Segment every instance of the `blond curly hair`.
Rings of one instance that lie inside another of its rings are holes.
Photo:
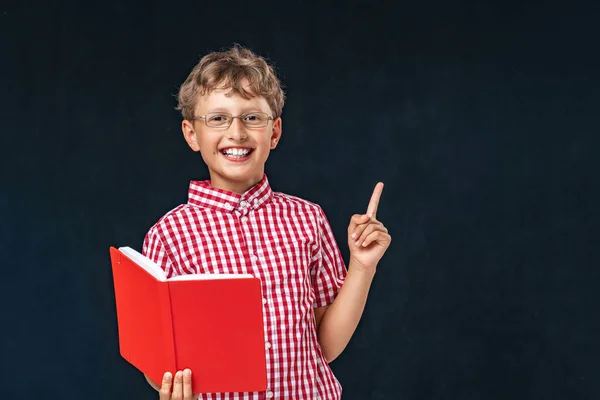
[[[275,118],[280,117],[284,106],[285,96],[280,82],[272,66],[262,57],[257,55],[249,49],[236,44],[228,50],[219,52],[213,52],[205,55],[193,69],[181,86],[178,95],[178,104],[176,109],[180,111],[184,119],[193,120],[195,107],[199,96],[207,94],[218,88],[230,88],[233,93],[247,99],[257,96],[261,96],[265,98],[273,113]]]

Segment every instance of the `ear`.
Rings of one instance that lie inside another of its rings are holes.
[[[200,149],[199,145],[197,141],[196,133],[194,127],[193,122],[188,120],[182,120],[182,131],[185,139],[188,144],[193,151],[199,151]]]
[[[280,140],[282,133],[282,121],[281,117],[279,117],[273,121],[273,126],[271,134],[271,141],[270,146],[271,150],[275,149]]]

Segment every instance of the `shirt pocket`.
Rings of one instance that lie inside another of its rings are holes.
[[[310,261],[310,252],[297,242],[292,245],[278,246],[276,250],[278,255],[278,261],[275,267],[275,273],[273,285],[275,294],[278,298],[288,303],[292,302],[296,305],[310,305],[314,299],[314,293],[312,287],[312,282],[309,271]]]

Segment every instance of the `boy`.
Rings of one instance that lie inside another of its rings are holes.
[[[377,264],[389,245],[391,238],[383,224],[375,218],[383,183],[377,183],[366,214],[352,216],[348,230],[350,265],[346,268],[325,215],[319,206],[299,198],[272,191],[263,170],[270,151],[276,148],[282,134],[282,114],[284,95],[274,71],[263,58],[242,47],[236,46],[227,51],[207,54],[192,71],[180,89],[178,108],[183,114],[182,132],[192,150],[200,153],[209,170],[210,181],[191,181],[188,202],[169,212],[150,229],[144,241],[143,253],[160,265],[169,276],[192,273],[249,273],[262,279],[268,390],[258,393],[191,394],[191,371],[167,371],[160,386],[148,379],[150,384],[160,393],[160,400],[223,399],[340,399],[341,387],[328,365],[341,353],[349,341],[361,317]]]

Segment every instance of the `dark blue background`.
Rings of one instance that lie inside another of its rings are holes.
[[[363,319],[347,350],[331,365],[344,387],[344,399],[600,399],[597,234],[598,213],[597,146],[600,79],[598,49],[600,8],[596,4],[571,2],[331,2],[142,2],[106,1],[100,3],[21,1],[0,5],[0,238],[3,398],[120,399],[157,398],[140,374],[119,356],[108,246],[140,246],[145,232],[165,212],[186,200],[188,180],[208,177],[199,155],[190,151],[182,138],[174,94],[201,55],[240,42],[273,61],[287,89],[282,141],[266,166],[273,188],[319,203],[326,212],[346,258],[345,234],[350,215],[364,210],[377,180],[387,183],[378,214],[393,236],[393,244],[380,264]]]

